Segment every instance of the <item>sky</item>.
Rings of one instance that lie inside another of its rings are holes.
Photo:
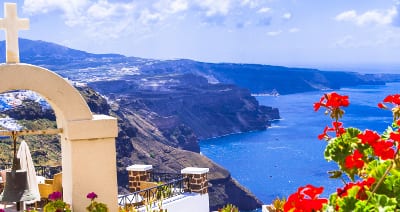
[[[6,0],[18,4],[18,17],[30,19],[30,30],[19,30],[20,37],[57,43],[72,48],[94,53],[117,53],[130,56],[159,59],[173,59],[184,58],[207,62],[220,62],[251,63],[299,67],[318,68],[324,70],[345,70],[363,72],[400,72],[400,0]],[[5,16],[0,4],[0,18]],[[4,32],[0,32],[0,39],[4,40]]]

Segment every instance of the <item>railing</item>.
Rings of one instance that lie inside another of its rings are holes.
[[[62,167],[60,166],[35,166],[35,170],[37,175],[40,176],[42,176],[48,179],[49,179],[53,178],[54,174],[58,173],[62,171]],[[2,170],[7,169],[11,169],[12,165],[12,163],[4,163],[0,165],[0,169]]]
[[[151,207],[156,206],[159,202],[172,197],[177,196],[184,193],[186,188],[188,187],[189,182],[188,178],[183,178],[176,179],[169,182],[165,183],[143,190],[124,195],[118,195],[118,202],[119,206],[126,208],[124,209],[128,209],[131,207],[138,208],[143,206],[147,206]]]
[[[183,178],[183,175],[179,173],[164,173],[152,172],[150,175],[150,181],[153,182],[168,182],[172,181],[176,179],[180,179]]]

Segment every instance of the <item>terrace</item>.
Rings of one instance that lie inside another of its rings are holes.
[[[207,190],[207,178],[208,168],[203,168],[189,167],[181,170],[181,173],[166,173],[152,172],[152,165],[133,165],[127,168],[129,175],[129,187],[130,193],[118,194],[118,204],[119,210],[134,211],[142,212],[147,211],[183,211],[190,206],[193,212],[204,212],[209,211],[209,200]],[[61,166],[35,166],[37,176],[44,179],[38,184],[45,184],[48,179],[53,179],[55,174],[60,173],[62,168]],[[24,208],[35,208],[40,211],[49,200],[41,194],[42,198],[41,202],[29,206]],[[12,203],[7,203],[0,207],[1,208],[7,208],[7,211],[17,211],[16,204]],[[10,169],[12,164],[9,163],[0,165],[0,169],[5,170]],[[0,194],[4,188],[3,181],[0,185]],[[42,192],[48,192],[42,190],[38,189]]]
[[[190,206],[192,210],[197,212],[205,211],[209,211],[208,184],[207,178],[208,168],[203,168],[189,167],[182,169],[180,174],[162,173],[152,172],[152,165],[139,165],[138,164],[127,167],[127,169],[129,176],[129,189],[132,193],[121,195],[118,196],[118,203],[120,207],[125,208],[133,207],[139,211],[146,211],[146,207],[155,210],[183,211]]]

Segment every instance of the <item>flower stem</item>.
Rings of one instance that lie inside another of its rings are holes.
[[[381,185],[385,178],[388,174],[392,168],[394,163],[393,162],[392,160],[391,163],[387,169],[386,170],[382,177],[381,177],[375,187],[373,188],[372,193],[375,193],[379,186]],[[368,203],[371,197],[370,195],[367,201]]]
[[[373,188],[372,193],[375,193],[376,191],[382,183],[387,175],[388,175],[390,171],[393,167],[394,163],[394,161],[393,159],[383,175],[379,180],[375,187]],[[398,148],[395,155],[398,155],[399,153],[399,148]],[[369,197],[367,202],[368,202],[371,197]]]

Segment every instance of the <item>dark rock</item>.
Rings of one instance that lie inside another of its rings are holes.
[[[191,74],[176,75],[154,76],[146,78],[142,76],[138,79],[132,77],[124,81],[118,80],[118,86],[114,86],[116,82],[110,81],[106,81],[90,83],[95,89],[107,96],[112,96],[116,99],[121,99],[119,103],[120,107],[129,108],[137,110],[144,109],[156,113],[148,117],[156,126],[165,133],[167,137],[172,135],[176,130],[176,126],[187,126],[192,130],[199,139],[203,139],[220,136],[233,133],[258,130],[265,130],[268,125],[270,120],[279,118],[279,114],[278,110],[270,107],[260,106],[255,98],[251,96],[250,91],[233,85],[217,84],[209,84],[207,80],[203,77]],[[198,152],[197,144],[193,143],[196,140],[194,135],[186,136],[180,137],[180,141],[170,144],[185,149]],[[155,84],[159,86],[150,86]]]
[[[22,104],[20,106],[16,107],[15,106],[12,110],[8,110],[1,112],[5,114],[6,114],[10,117],[19,120],[24,119],[28,120],[43,119],[55,120],[55,115],[52,109],[43,109],[41,105],[39,103],[32,100],[26,99],[28,100],[23,100]]]
[[[217,210],[224,207],[228,203],[239,206],[240,210],[248,211],[253,210],[262,206],[262,202],[257,199],[250,191],[242,186],[234,179],[230,177],[223,179],[214,179],[210,180],[210,184],[213,185],[209,187],[209,194],[210,202],[213,202],[210,206],[210,210]]]

